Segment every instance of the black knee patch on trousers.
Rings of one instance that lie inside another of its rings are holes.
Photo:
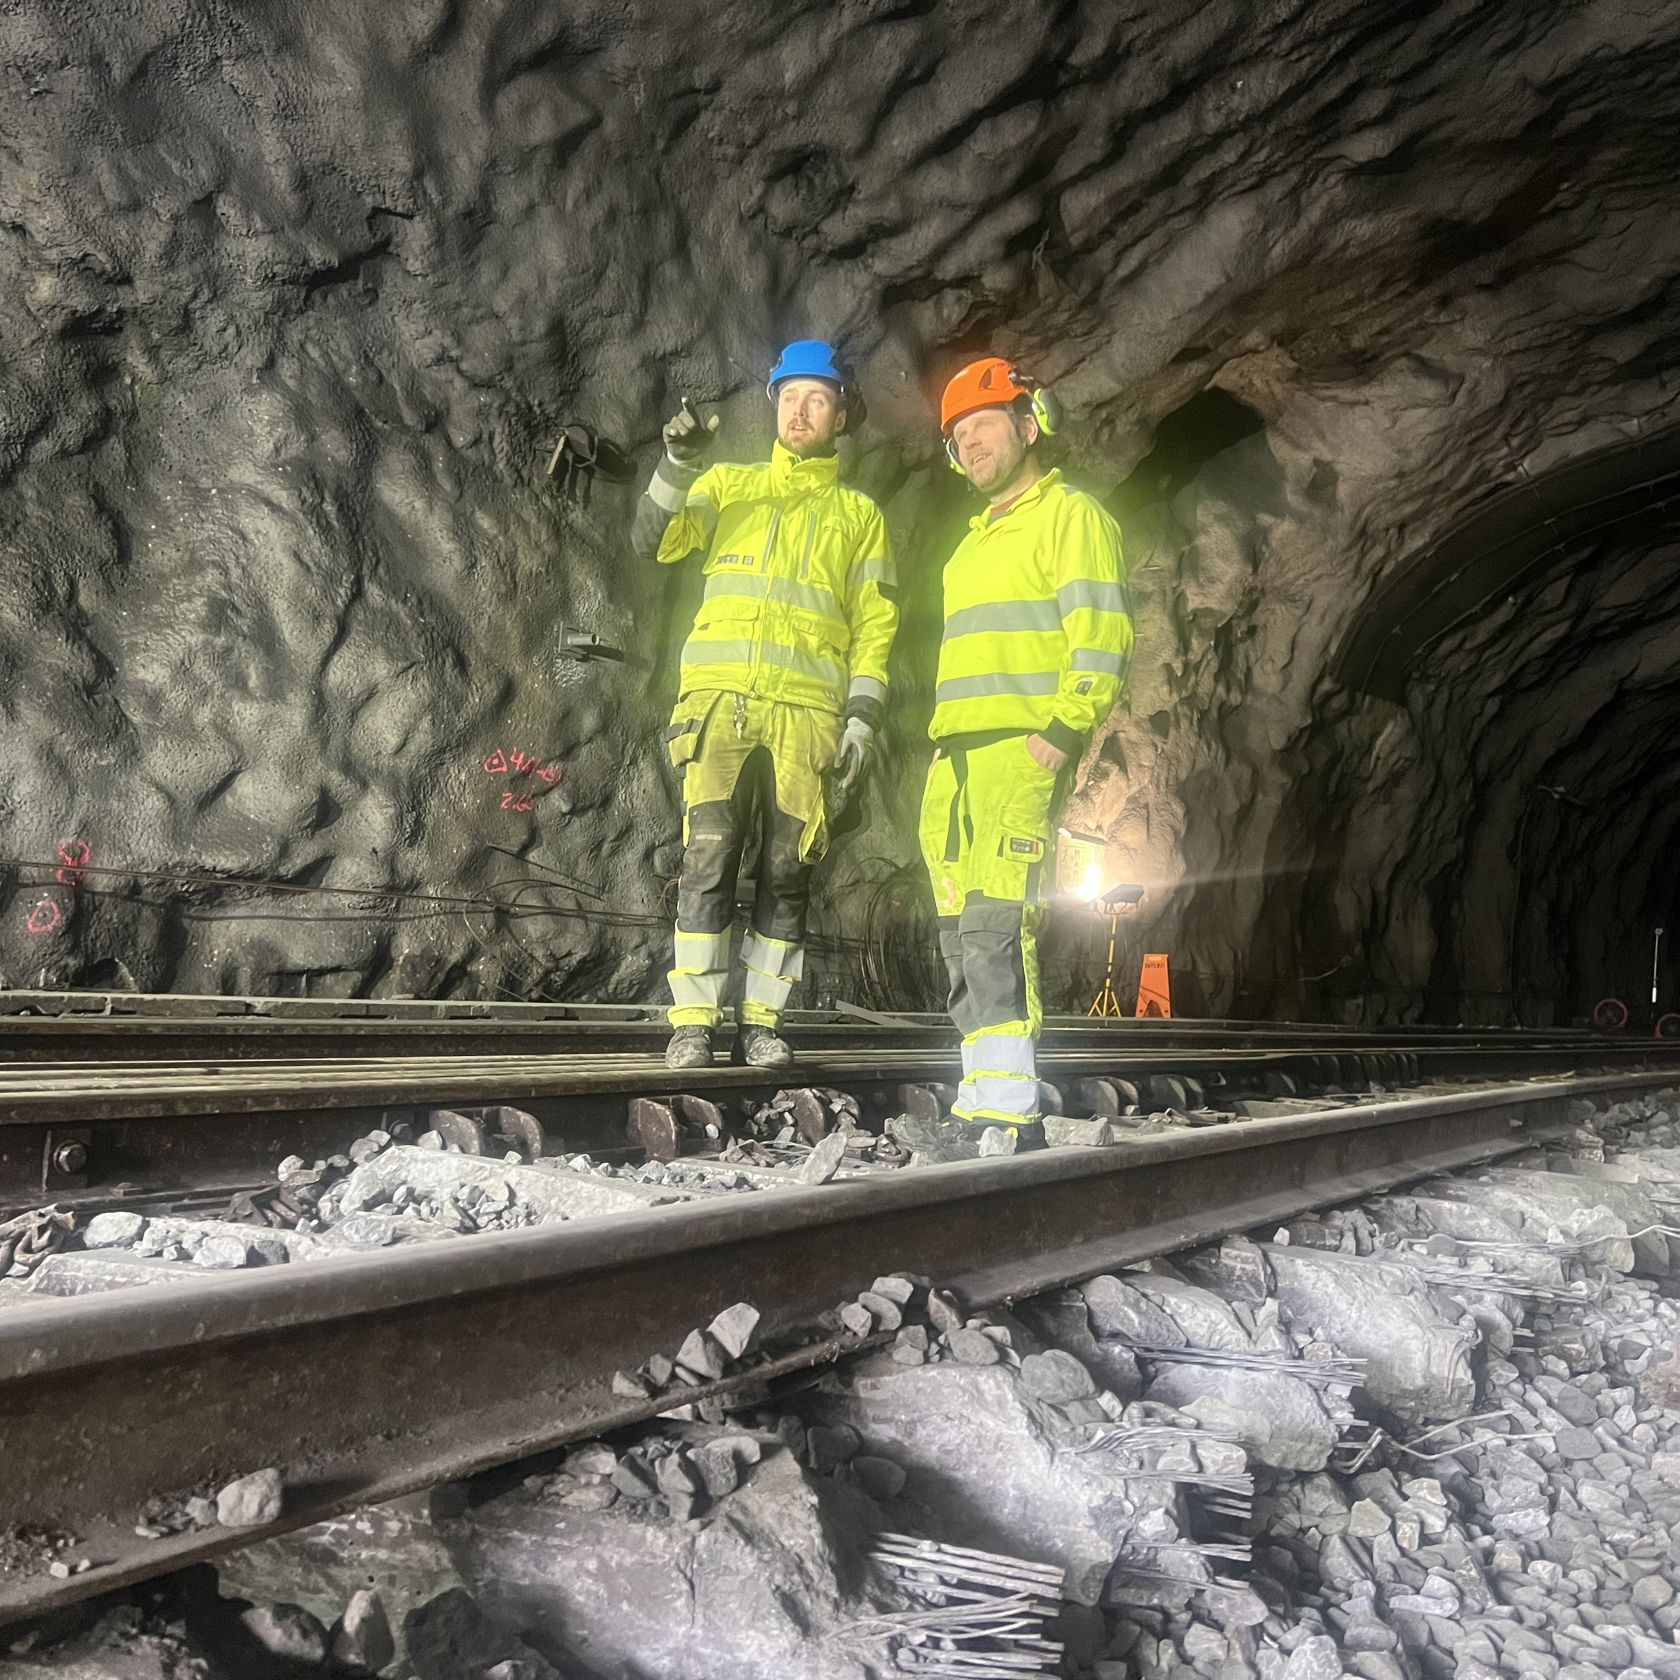
[[[803,940],[811,887],[812,868],[799,857],[806,823],[778,809],[770,809],[762,825],[752,926],[764,938],[796,943]]]
[[[688,812],[688,834],[678,887],[678,924],[687,932],[717,934],[732,927],[741,861],[749,837],[756,833],[758,841],[753,926],[762,937],[795,943],[803,940],[811,887],[811,867],[799,857],[806,823],[777,808],[774,757],[761,745],[748,754],[729,799],[694,806]]]
[[[1022,943],[1024,905],[971,893],[958,920],[967,1011],[974,1024],[962,1027],[965,1033],[1027,1017],[1027,990]]]
[[[941,956],[948,976],[949,990],[947,1007],[953,1023],[965,1038],[975,1029],[963,958],[963,947],[959,916],[938,917],[938,936]]]
[[[688,812],[688,835],[679,878],[677,920],[683,931],[713,935],[728,930],[733,923],[736,886],[746,833],[735,800],[712,802],[694,807]]]

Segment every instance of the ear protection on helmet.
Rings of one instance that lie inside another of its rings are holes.
[[[1018,412],[1030,413],[1044,436],[1054,436],[1061,428],[1064,416],[1063,407],[1053,391],[1041,385],[1038,381],[1014,368],[1009,368],[1010,377],[1021,385],[1029,388],[1029,395],[1017,399],[1011,406]],[[966,470],[961,466],[954,438],[946,438],[946,452],[950,466],[961,476],[966,477]]]
[[[1061,429],[1064,417],[1063,405],[1053,391],[1038,384],[1037,380],[1027,380],[1033,387],[1030,400],[1032,413],[1043,435],[1050,436],[1057,434]]]

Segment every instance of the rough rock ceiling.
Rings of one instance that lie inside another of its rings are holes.
[[[1546,796],[1526,825],[1520,965],[1536,1017],[1637,985],[1646,924],[1669,913],[1672,549],[1581,547],[1427,654],[1398,707],[1337,684],[1331,658],[1373,592],[1504,487],[1676,420],[1680,4],[1531,0],[1526,4],[807,4],[685,10],[640,3],[137,4],[117,10],[19,4],[0,25],[0,489],[4,851],[67,873],[18,872],[0,923],[0,968],[12,981],[650,996],[664,962],[660,893],[675,864],[676,811],[654,749],[685,595],[635,571],[622,545],[635,485],[599,479],[571,501],[543,473],[562,422],[593,426],[646,472],[661,419],[681,394],[721,405],[729,448],[762,446],[761,372],[777,340],[813,330],[845,338],[864,368],[873,416],[853,468],[885,501],[913,583],[891,768],[827,869],[821,923],[831,940],[857,939],[912,849],[910,818],[929,696],[937,566],[964,511],[929,424],[937,383],[964,353],[998,347],[1056,381],[1075,414],[1071,465],[1124,519],[1140,617],[1136,675],[1070,820],[1114,839],[1114,871],[1150,883],[1140,933],[1221,1009],[1503,1015],[1518,824],[1536,782],[1567,786],[1587,813]],[[345,889],[292,895],[86,873],[102,867]],[[561,626],[593,631],[630,657],[553,666]],[[1072,993],[1085,936],[1073,927],[1051,978]],[[832,984],[858,992],[852,946],[827,952]],[[378,894],[494,895],[507,912]]]

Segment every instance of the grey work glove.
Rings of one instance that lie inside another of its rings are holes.
[[[667,454],[673,464],[687,469],[698,466],[710,449],[720,422],[717,414],[703,421],[689,399],[684,396],[680,411],[663,428],[663,438]]]
[[[848,787],[860,776],[873,752],[874,729],[867,722],[855,717],[847,721],[832,764],[833,773],[839,782]]]

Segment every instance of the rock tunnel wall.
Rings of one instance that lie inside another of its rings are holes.
[[[1139,642],[1129,693],[1091,753],[1069,824],[1110,840],[1109,877],[1148,884],[1133,943],[1167,951],[1194,1002],[1252,1013],[1500,1017],[1512,912],[1539,1007],[1567,1013],[1622,972],[1629,927],[1650,913],[1668,781],[1605,771],[1614,743],[1666,728],[1664,618],[1639,604],[1672,570],[1653,550],[1576,556],[1438,647],[1401,707],[1347,693],[1327,673],[1334,647],[1376,582],[1499,486],[1639,430],[1673,407],[1680,227],[1669,209],[1680,121],[1676,4],[1199,4],[851,3],[675,9],[646,3],[134,4],[117,11],[22,3],[0,20],[0,645],[4,878],[0,970],[10,982],[210,990],[639,998],[658,994],[680,823],[656,746],[694,579],[647,576],[624,546],[631,506],[679,396],[721,408],[726,453],[764,448],[763,368],[779,340],[814,332],[843,339],[861,367],[872,415],[846,466],[886,506],[909,589],[885,767],[821,876],[818,992],[930,1004],[931,966],[883,961],[883,940],[915,948],[914,814],[937,631],[937,572],[967,510],[930,422],[939,382],[968,354],[998,348],[1056,384],[1072,412],[1067,466],[1122,518]],[[1516,830],[1534,778],[1623,790],[1624,808],[1562,837],[1531,815],[1524,905],[1514,905]],[[1057,1002],[1094,984],[1101,930],[1062,914],[1046,962]],[[562,425],[588,425],[622,453],[597,474],[545,473]],[[596,634],[623,659],[554,660],[564,628]]]

